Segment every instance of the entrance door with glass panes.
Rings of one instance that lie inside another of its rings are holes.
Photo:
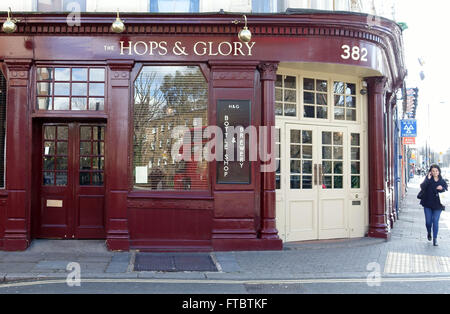
[[[54,238],[69,239],[73,238],[84,239],[105,237],[105,214],[104,209],[105,175],[105,125],[101,124],[72,123],[42,123],[41,142],[41,175],[39,225],[36,237],[41,238]]]
[[[348,237],[347,196],[349,189],[346,183],[350,182],[349,164],[348,159],[349,141],[347,127],[329,127],[309,125],[287,124],[280,131],[284,133],[284,145],[280,145],[279,167],[277,171],[277,218],[278,229],[284,230],[284,241],[296,241]]]

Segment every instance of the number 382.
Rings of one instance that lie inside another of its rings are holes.
[[[343,54],[341,54],[341,58],[346,60],[351,58],[352,59],[356,61],[360,60],[366,62],[368,61],[367,56],[369,51],[365,48],[360,48],[357,46],[350,47],[349,45],[342,45],[341,49],[343,49]]]

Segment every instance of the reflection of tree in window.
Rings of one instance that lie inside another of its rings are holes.
[[[207,124],[208,87],[199,67],[185,66],[181,67],[171,66],[164,67],[156,66],[145,66],[135,82],[134,131],[134,167],[147,167],[147,183],[135,183],[136,187],[155,190],[175,190],[192,189],[201,190],[207,189],[206,161],[187,161],[184,173],[176,170],[178,162],[174,162],[175,156],[171,156],[171,145],[177,140],[172,141],[172,130],[178,126],[184,126],[186,121],[191,122],[195,119],[201,119],[202,125],[192,127],[192,123],[188,122],[187,127],[193,135],[194,128],[201,128]],[[169,132],[165,132],[165,124]],[[156,159],[156,163],[150,162]]]

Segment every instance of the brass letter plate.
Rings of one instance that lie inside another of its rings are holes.
[[[47,200],[46,202],[46,206],[49,207],[63,207],[63,201],[61,200]]]

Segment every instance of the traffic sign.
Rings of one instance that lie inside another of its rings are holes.
[[[415,119],[408,119],[406,120],[401,120],[401,137],[416,137],[417,135],[417,120]]]
[[[404,137],[403,140],[403,144],[406,145],[412,145],[416,144],[415,139],[415,137]]]

